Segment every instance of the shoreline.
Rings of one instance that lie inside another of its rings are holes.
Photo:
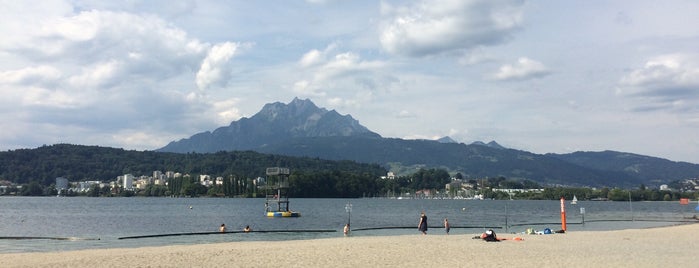
[[[122,267],[126,265],[133,267],[266,267],[283,265],[287,267],[355,267],[360,265],[375,267],[423,267],[427,266],[454,267],[474,266],[497,267],[607,267],[629,266],[640,267],[690,266],[696,262],[699,251],[699,224],[690,223],[663,227],[609,231],[578,231],[561,234],[542,235],[498,234],[499,238],[508,239],[501,242],[491,243],[472,238],[475,234],[457,234],[445,235],[441,230],[433,229],[423,236],[417,232],[413,235],[383,236],[357,236],[303,240],[273,241],[251,241],[131,248],[91,249],[72,251],[0,254],[4,267]],[[515,241],[514,237],[522,237],[523,241]]]

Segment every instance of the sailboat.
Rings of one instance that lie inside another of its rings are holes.
[[[571,205],[573,205],[577,204],[578,199],[577,198],[575,195],[574,196],[571,202]]]

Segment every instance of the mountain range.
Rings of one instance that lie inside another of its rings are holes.
[[[699,177],[699,165],[624,152],[607,151],[597,152],[578,152],[567,154],[538,154],[504,147],[494,141],[489,142],[459,143],[449,137],[444,137],[438,140],[412,140],[393,138],[385,138],[363,126],[350,115],[342,115],[335,111],[317,107],[311,100],[294,98],[289,104],[278,102],[267,104],[255,115],[232,122],[227,126],[196,134],[188,138],[172,142],[156,151],[182,153],[194,152],[203,153],[249,150],[263,153],[320,158],[330,160],[349,160],[365,163],[379,164],[398,174],[410,173],[420,168],[442,168],[454,173],[459,173],[466,178],[504,177],[510,179],[526,179],[547,185],[607,187],[621,187],[656,186],[678,180]]]

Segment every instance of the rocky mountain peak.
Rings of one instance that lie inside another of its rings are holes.
[[[170,152],[211,152],[237,150],[249,150],[282,142],[291,138],[310,137],[355,136],[354,135],[380,137],[380,135],[369,130],[349,115],[341,115],[334,110],[329,111],[324,108],[320,108],[308,99],[294,98],[290,103],[286,104],[280,102],[268,103],[257,113],[251,117],[232,122],[229,126],[219,128],[212,132],[204,132],[196,134],[189,138],[175,141],[158,150]]]

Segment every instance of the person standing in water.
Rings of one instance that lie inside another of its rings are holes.
[[[444,226],[446,234],[448,235],[450,230],[450,225],[447,218],[445,218],[444,221]]]
[[[421,214],[421,215],[418,226],[418,230],[425,236],[428,229],[427,222],[427,218],[424,212],[424,210]]]

